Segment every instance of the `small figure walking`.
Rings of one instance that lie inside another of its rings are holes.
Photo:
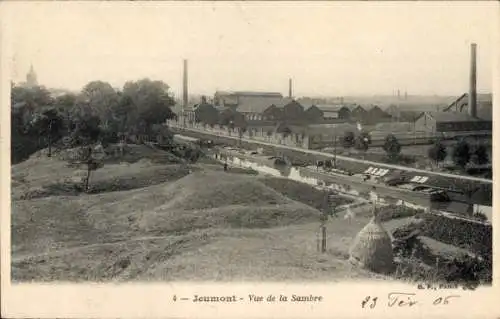
[[[224,164],[224,170],[226,173],[228,169],[228,165],[226,161]]]

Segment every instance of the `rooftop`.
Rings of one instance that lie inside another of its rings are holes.
[[[247,91],[218,91],[217,90],[216,95],[230,95],[245,96],[249,96],[270,97],[281,97],[282,99],[283,95],[281,93],[277,92],[267,92]]]
[[[292,99],[287,97],[286,98],[282,98],[279,100],[275,100],[277,101],[271,104],[279,108],[283,108],[286,105],[295,100]]]
[[[270,96],[252,96],[248,95],[246,96],[241,96],[237,108],[237,112],[250,113],[261,113],[273,104],[277,106],[281,105],[284,102],[282,97]]]
[[[337,112],[341,110],[342,108],[346,108],[351,111],[357,107],[357,105],[355,104],[317,104],[316,107],[323,111],[330,112]]]
[[[430,116],[436,120],[438,122],[474,122],[481,121],[480,119],[476,118],[473,117],[466,113],[454,112],[433,112],[429,111],[424,113]]]

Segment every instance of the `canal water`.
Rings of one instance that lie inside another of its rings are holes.
[[[312,176],[316,168],[310,167],[295,167],[287,165],[275,164],[274,159],[269,157],[256,155],[239,154],[235,151],[229,152],[225,150],[220,152],[214,152],[212,155],[213,158],[221,162],[226,162],[231,166],[246,168],[251,169],[259,173],[277,177],[285,178],[310,185],[319,189],[335,192],[339,194],[368,201],[372,200],[376,197],[379,204],[386,205],[390,204],[403,205],[419,209],[426,209],[426,207],[409,202],[394,198],[387,198],[373,191],[362,191],[355,189],[349,185],[325,181],[320,178]]]

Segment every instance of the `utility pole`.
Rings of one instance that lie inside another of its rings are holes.
[[[337,169],[337,161],[336,163],[337,157],[337,137],[335,133],[334,135],[334,158],[333,165],[334,169]]]
[[[321,232],[321,253],[325,253],[326,251],[327,242],[326,227],[326,222],[328,221],[329,201],[329,193],[325,191],[325,197],[324,195],[323,202],[322,213],[320,218],[321,224],[320,228]],[[318,246],[319,248],[319,244],[318,242]]]

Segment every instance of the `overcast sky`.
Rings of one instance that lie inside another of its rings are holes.
[[[104,80],[119,88],[126,81],[146,77],[165,81],[178,96],[182,88],[182,58],[189,59],[189,93],[213,94],[216,89],[277,91],[287,93],[289,76],[294,79],[295,95],[320,95],[393,94],[398,88],[411,94],[459,95],[468,89],[470,42],[478,43],[478,91],[490,92],[492,88],[492,61],[494,45],[493,39],[498,11],[497,2],[476,2],[433,3],[421,2],[399,3],[383,2],[372,4],[366,2],[350,3],[327,2],[309,3],[302,2],[252,3],[184,3],[92,2],[88,3],[64,2],[16,3],[5,3],[4,20],[11,29],[14,81],[22,81],[32,61],[42,85],[78,89],[91,80]]]

